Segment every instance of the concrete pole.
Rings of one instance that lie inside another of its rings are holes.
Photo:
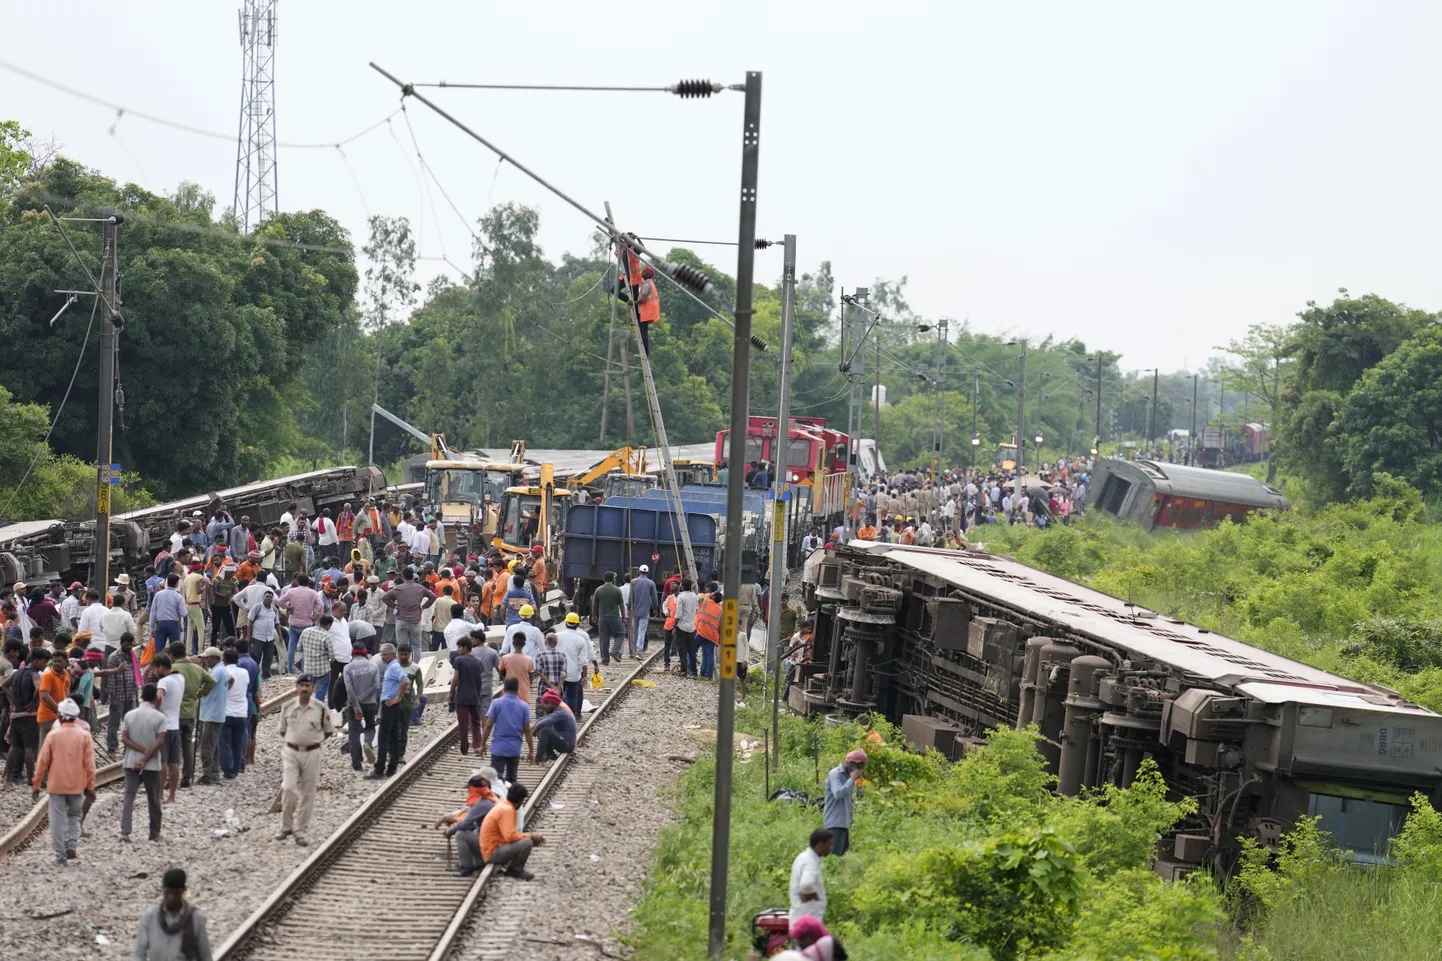
[[[770,592],[767,616],[767,660],[773,678],[772,729],[771,741],[774,763],[779,770],[779,711],[781,678],[780,625],[785,587],[788,540],[786,535],[787,503],[778,497],[774,504],[773,534],[770,567]],[[789,478],[789,439],[791,356],[795,292],[796,252],[795,234],[785,234],[784,242],[781,362],[777,437],[783,438],[782,453],[775,468],[775,490]]]
[[[103,315],[99,341],[99,368],[97,438],[97,480],[94,547],[93,587],[104,598],[109,581],[111,494],[112,488],[109,479],[113,453],[112,438],[117,343],[118,333],[123,326],[118,310],[118,258],[117,251],[118,227],[124,217],[112,209],[104,221],[104,249],[100,278]]]

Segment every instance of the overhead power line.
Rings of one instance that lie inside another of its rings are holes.
[[[0,59],[0,68],[62,93],[115,111],[120,117],[129,116],[180,131],[207,138],[234,141],[236,135],[207,129],[126,106],[66,85],[35,73]],[[327,149],[346,145],[379,128],[396,115],[397,110],[355,133],[341,139],[318,142],[278,142],[277,147],[289,149]]]

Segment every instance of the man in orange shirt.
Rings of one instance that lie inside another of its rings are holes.
[[[543,835],[518,832],[516,828],[518,810],[529,793],[521,784],[513,784],[508,791],[505,801],[494,806],[485,816],[480,829],[480,848],[486,863],[500,869],[504,868],[507,875],[530,881],[535,876],[524,869],[533,847],[544,843]]]
[[[528,576],[536,588],[538,600],[543,600],[549,586],[549,577],[547,563],[542,545],[537,544],[532,546],[533,562],[528,572]]]
[[[39,730],[40,746],[42,750],[48,734],[58,718],[58,706],[68,697],[70,680],[68,658],[64,652],[57,650],[52,656],[49,670],[44,671],[39,678],[40,702],[37,713],[37,719]]]
[[[66,866],[69,860],[76,857],[76,848],[80,837],[85,800],[94,800],[96,772],[93,743],[90,733],[74,724],[81,711],[74,701],[67,698],[58,703],[59,725],[52,736],[46,739],[39,754],[32,786],[33,796],[38,799],[42,783],[46,784],[49,800],[49,816],[52,844],[57,866]]]

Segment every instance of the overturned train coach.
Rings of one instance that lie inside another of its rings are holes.
[[[249,515],[257,525],[273,526],[292,504],[312,518],[326,507],[337,513],[347,501],[359,508],[367,498],[420,493],[421,484],[389,489],[383,472],[375,466],[333,468],[257,482],[115,515],[111,518],[110,565],[113,572],[137,573],[169,538],[178,520],[192,520],[197,511],[207,521],[216,509],[224,507],[236,518]],[[7,585],[22,581],[37,587],[57,578],[89,580],[96,561],[95,521],[47,520],[0,526],[0,581]]]
[[[1242,835],[1272,844],[1303,815],[1316,816],[1338,844],[1362,861],[1378,856],[1405,820],[1409,795],[1419,790],[1437,802],[1442,776],[1442,718],[1386,689],[1355,682],[1138,607],[1002,557],[882,544],[845,547],[828,556],[819,568],[811,663],[802,666],[788,700],[798,712],[849,715],[875,712],[900,725],[910,741],[957,757],[989,727],[1037,725],[1044,739],[1040,746],[1063,794],[1132,781],[1145,757],[1155,760],[1174,795],[1196,797],[1200,810],[1161,842],[1155,864],[1162,875],[1176,877],[1206,862],[1229,868]]]

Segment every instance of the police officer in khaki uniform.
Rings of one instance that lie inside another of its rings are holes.
[[[282,840],[294,834],[295,843],[304,847],[308,842],[304,836],[309,824],[321,766],[319,749],[334,731],[330,712],[321,701],[313,698],[315,683],[312,674],[301,674],[296,680],[297,700],[282,710],[279,727],[283,742],[282,753],[283,774],[281,790],[282,798],[282,828],[275,840]]]

